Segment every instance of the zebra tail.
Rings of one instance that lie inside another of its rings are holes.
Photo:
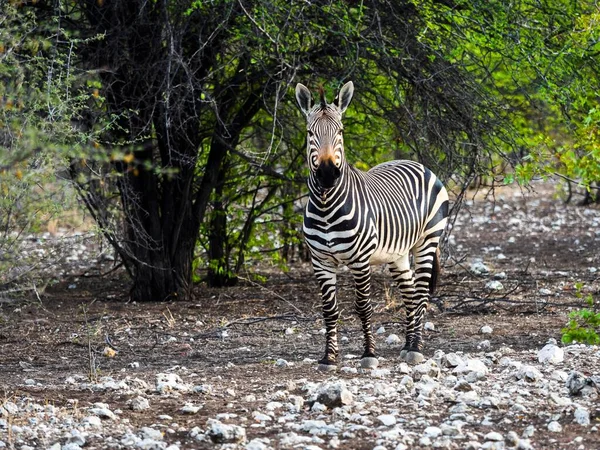
[[[440,259],[440,253],[439,248],[437,248],[433,260],[432,272],[429,284],[429,289],[430,295],[433,295],[436,289],[437,285],[438,278],[440,274],[441,270]]]

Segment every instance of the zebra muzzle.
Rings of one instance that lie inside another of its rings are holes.
[[[323,160],[319,165],[316,171],[315,175],[318,182],[321,187],[328,189],[334,187],[341,174],[340,169],[336,166],[334,162],[330,160]]]

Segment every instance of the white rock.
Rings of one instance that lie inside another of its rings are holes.
[[[515,377],[520,380],[523,379],[530,382],[534,382],[539,380],[543,378],[542,374],[536,367],[529,365],[524,365],[519,368],[515,374]]]
[[[255,438],[250,441],[245,445],[244,449],[247,450],[268,450],[272,448],[269,444],[270,444],[270,439],[266,438]]]
[[[588,378],[580,372],[576,371],[572,371],[569,375],[566,381],[566,385],[569,391],[570,395],[575,396],[580,394],[583,389],[589,382]]]
[[[150,406],[148,399],[147,399],[143,397],[139,396],[133,399],[132,399],[130,404],[130,408],[135,411],[140,411],[148,409]]]
[[[7,414],[8,412],[8,415],[14,415],[18,414],[19,410],[19,407],[14,403],[9,401],[5,401],[7,402],[3,403],[2,408],[0,408],[0,416],[4,416],[6,414],[3,414],[2,410],[6,411]]]
[[[442,435],[442,429],[436,426],[429,426],[425,428],[424,432],[424,436],[429,438],[433,438],[434,439]]]
[[[441,359],[441,364],[443,367],[447,367],[451,368],[456,367],[463,363],[465,363],[464,362],[463,358],[455,353],[449,353],[444,355],[443,355]]]
[[[590,425],[591,422],[590,417],[590,413],[587,409],[583,408],[580,407],[575,410],[574,415],[575,422],[576,422],[581,425],[584,426]]]
[[[492,431],[492,432],[487,433],[484,438],[487,441],[503,441],[504,438],[503,437],[500,433]]]
[[[350,405],[354,402],[352,393],[348,390],[344,381],[335,382],[325,383],[318,388],[317,392],[316,401],[323,404],[329,408],[333,408],[346,405]]]
[[[381,326],[376,330],[376,334],[384,334],[386,331],[384,327],[382,326]]]
[[[377,417],[377,418],[382,424],[386,426],[390,426],[394,425],[398,422],[397,421],[396,417],[392,414],[384,414]]]
[[[102,424],[101,419],[97,416],[86,416],[82,421],[82,423],[88,427],[93,428],[102,428]]]
[[[488,373],[488,369],[486,365],[480,359],[469,358],[463,362],[453,369],[453,373],[460,375],[467,375],[471,373],[478,379],[484,378]]]
[[[486,283],[485,288],[486,290],[491,291],[500,291],[504,289],[503,285],[500,281],[496,280],[491,280]]]
[[[498,272],[493,275],[493,278],[497,280],[503,280],[507,278],[507,276],[505,272]]]
[[[543,348],[538,351],[538,359],[540,363],[558,364],[564,361],[564,350],[561,348],[553,344],[546,344]]]
[[[160,373],[156,375],[156,391],[162,393],[168,392],[174,390],[184,392],[190,391],[190,386],[184,383],[179,375],[175,373]]]
[[[540,289],[539,289],[538,293],[543,296],[547,296],[552,295],[552,291],[548,289],[544,288]]]
[[[114,413],[109,409],[105,407],[91,407],[93,408],[89,408],[89,412],[92,414],[97,416],[103,419],[116,419],[116,417]]]
[[[551,421],[548,425],[548,431],[553,432],[561,432],[562,430],[562,426],[556,421]]]
[[[493,331],[492,327],[488,326],[489,325],[485,325],[481,327],[479,331],[482,334],[491,334]]]
[[[200,406],[194,405],[190,403],[186,403],[180,410],[181,413],[190,415],[195,414],[200,410],[202,406]]]
[[[258,411],[254,411],[252,414],[253,419],[257,422],[266,422],[274,420],[272,418],[272,417],[266,414],[262,413]]]
[[[425,375],[426,375],[432,378],[437,378],[440,374],[440,368],[434,360],[430,359],[421,364],[419,364],[413,367],[413,377],[415,380],[419,380]]]
[[[424,330],[430,331],[434,331],[435,329],[435,327],[434,323],[430,322],[425,322],[424,326]]]
[[[470,269],[470,271],[475,274],[478,275],[484,275],[489,274],[489,268],[481,261],[475,261],[471,264]]]
[[[385,341],[387,345],[393,345],[397,344],[401,342],[401,339],[395,334],[390,334],[386,339],[386,341]]]
[[[245,428],[237,425],[224,424],[217,420],[212,418],[207,420],[208,428],[206,433],[212,442],[217,443],[233,443],[244,442],[246,439],[246,433]]]
[[[149,427],[142,427],[140,430],[140,434],[143,439],[162,440],[163,440],[163,433],[159,430],[154,429]]]
[[[275,366],[278,367],[284,368],[289,366],[288,360],[287,362],[285,359],[279,359],[275,360]]]
[[[535,428],[533,425],[529,425],[524,429],[523,434],[522,433],[523,438],[529,438],[533,436],[535,432]]]

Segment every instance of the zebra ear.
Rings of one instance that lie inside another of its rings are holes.
[[[341,113],[344,113],[351,101],[353,96],[354,87],[352,80],[343,85],[334,103],[337,105]]]
[[[312,96],[308,88],[302,84],[298,83],[295,90],[296,99],[299,106],[305,115],[308,115],[312,105]]]

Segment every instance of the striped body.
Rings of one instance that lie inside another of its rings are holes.
[[[304,220],[304,235],[313,255],[318,259],[345,265],[367,260],[372,264],[393,263],[402,255],[406,255],[422,238],[425,231],[443,230],[445,222],[434,220],[435,229],[427,229],[425,225],[435,219],[441,206],[448,198],[441,183],[430,171],[420,164],[412,161],[392,161],[377,166],[365,173],[348,165],[343,171],[343,178],[333,191],[324,200],[318,195],[311,194],[306,208]]]
[[[377,166],[366,172],[354,168],[346,162],[343,143],[341,117],[352,97],[353,84],[346,83],[333,103],[329,105],[322,95],[320,104],[312,106],[310,92],[300,83],[295,90],[298,103],[307,116],[307,156],[311,171],[308,182],[310,195],[305,211],[303,228],[306,242],[310,250],[315,274],[320,286],[326,330],[326,352],[320,363],[321,369],[335,367],[338,353],[337,338],[337,323],[339,312],[336,296],[337,269],[343,265],[349,268],[354,278],[356,295],[355,308],[361,320],[365,340],[362,367],[373,367],[377,365],[374,341],[371,330],[372,306],[370,300],[371,264],[387,264],[402,293],[407,312],[406,342],[401,355],[409,362],[421,361],[423,317],[439,270],[437,255],[439,243],[446,224],[448,212],[448,195],[442,184],[431,171],[418,163],[410,161],[391,161]],[[410,265],[410,253],[414,255],[414,271]]]

